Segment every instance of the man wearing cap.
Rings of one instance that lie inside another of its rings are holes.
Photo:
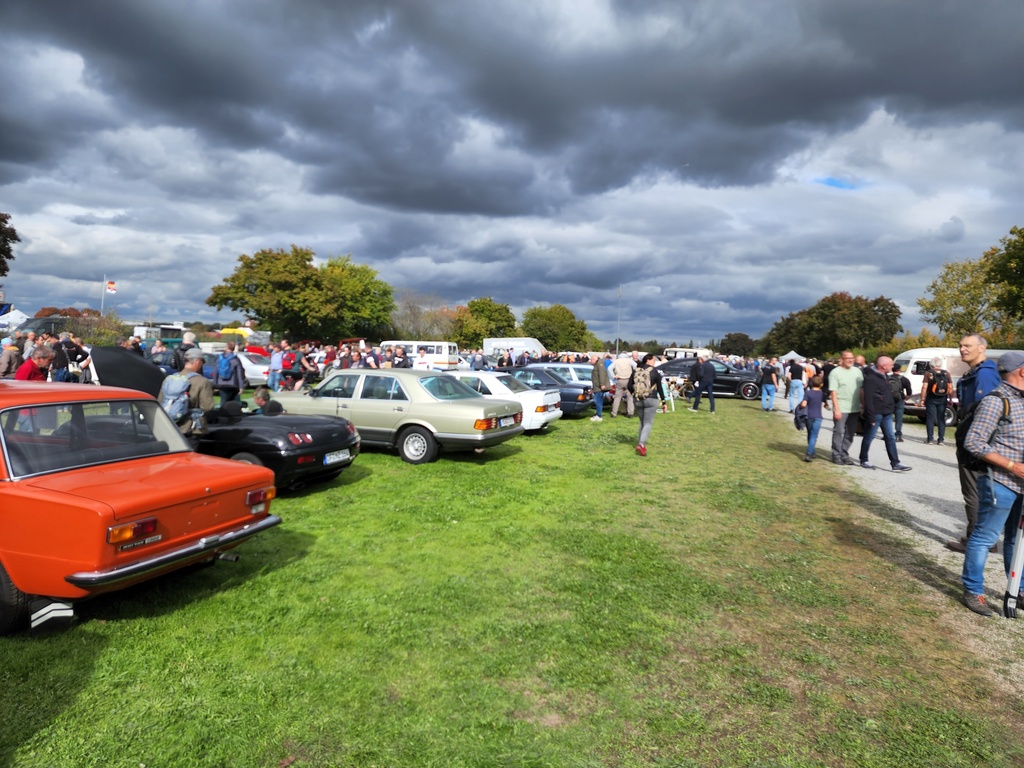
[[[993,616],[995,612],[986,604],[984,593],[984,570],[989,549],[1003,535],[1004,566],[1008,575],[1015,542],[1015,533],[1019,523],[1024,489],[1024,351],[1009,351],[1000,356],[996,367],[1003,380],[992,392],[978,401],[971,425],[964,439],[964,447],[970,454],[987,462],[990,472],[977,474],[979,506],[977,523],[967,541],[962,578],[964,588],[963,601],[970,610],[984,616]],[[1004,418],[1004,403],[1009,403],[1009,423]]]
[[[186,350],[183,356],[184,362],[184,367],[181,374],[189,378],[189,406],[192,411],[200,410],[205,414],[214,409],[214,394],[212,382],[203,375],[204,352],[196,346]],[[205,417],[198,426],[193,419],[187,418],[178,426],[185,436],[198,435],[205,432]],[[161,392],[160,401],[164,399]]]
[[[23,362],[22,356],[13,338],[9,337],[4,337],[0,343],[0,348],[2,348],[2,353],[0,353],[0,378],[9,378],[13,379],[16,372]]]

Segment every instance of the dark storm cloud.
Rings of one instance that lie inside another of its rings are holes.
[[[9,2],[0,7],[0,89],[0,209],[31,219],[32,269],[77,259],[75,271],[138,273],[136,313],[149,302],[180,314],[182,303],[201,308],[164,266],[188,257],[212,286],[231,270],[238,252],[313,244],[321,256],[352,252],[394,285],[424,288],[454,303],[486,295],[520,308],[555,301],[594,312],[593,326],[610,335],[609,305],[631,326],[677,329],[705,338],[740,329],[758,336],[778,317],[843,287],[870,296],[897,289],[909,307],[945,259],[975,257],[1007,231],[1021,191],[1017,172],[1024,104],[1017,36],[1024,14],[1019,3],[995,2],[980,9],[946,1],[636,3],[479,2],[137,2],[108,0],[100,4]],[[968,183],[988,191],[989,205],[961,193]],[[974,147],[951,134],[986,136]]]

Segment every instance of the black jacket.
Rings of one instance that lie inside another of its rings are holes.
[[[895,413],[895,403],[892,391],[886,376],[880,372],[873,366],[863,368],[863,391],[862,410],[867,415],[886,415]]]

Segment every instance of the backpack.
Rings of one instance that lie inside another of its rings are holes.
[[[1009,418],[1010,410],[1010,400],[1000,392],[990,392],[966,408],[962,414],[958,423],[955,436],[956,452],[958,463],[967,469],[974,472],[982,472],[988,469],[988,462],[972,454],[964,448],[964,443],[971,426],[979,404],[986,397],[993,396],[1000,397],[1003,401],[1003,413],[988,440],[989,443],[1002,428],[1013,421]]]
[[[296,355],[293,351],[286,351],[282,356],[282,370],[291,370],[295,367]]]
[[[888,376],[887,378],[895,402],[902,401],[904,393],[900,376]]]
[[[230,381],[232,372],[231,367],[231,358],[221,354],[218,358],[218,365],[217,370],[218,380],[223,381]]]
[[[936,395],[948,395],[948,390],[949,380],[947,374],[943,371],[932,372],[932,380],[930,388],[930,393]]]
[[[166,377],[163,383],[161,405],[164,410],[171,418],[176,423],[180,422],[191,409],[189,401],[189,392],[190,378],[199,374],[191,371],[185,374],[176,373]]]
[[[651,382],[650,369],[645,366],[641,366],[634,371],[633,378],[633,387],[635,397],[642,400],[650,397],[654,390]]]

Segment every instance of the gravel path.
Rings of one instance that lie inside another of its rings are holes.
[[[904,442],[897,445],[901,462],[913,468],[910,472],[890,472],[884,442],[878,433],[870,448],[870,460],[878,469],[866,470],[857,465],[840,467],[831,464],[832,420],[827,412],[817,442],[817,461],[828,462],[831,470],[849,475],[862,489],[904,514],[894,514],[892,522],[903,526],[906,538],[920,550],[939,559],[943,566],[956,574],[951,586],[958,588],[963,556],[947,549],[944,542],[964,536],[966,523],[955,456],[954,428],[947,428],[944,446],[925,445],[925,426],[914,417],[906,417],[903,427]],[[997,586],[1001,597],[1004,587],[1001,556],[991,556],[985,581],[992,592]],[[785,400],[776,398],[776,415],[791,423],[792,417],[786,410]],[[793,428],[794,446],[806,446],[805,433]],[[856,437],[849,453],[857,459],[861,438]],[[803,451],[798,451],[794,456],[798,461]]]

